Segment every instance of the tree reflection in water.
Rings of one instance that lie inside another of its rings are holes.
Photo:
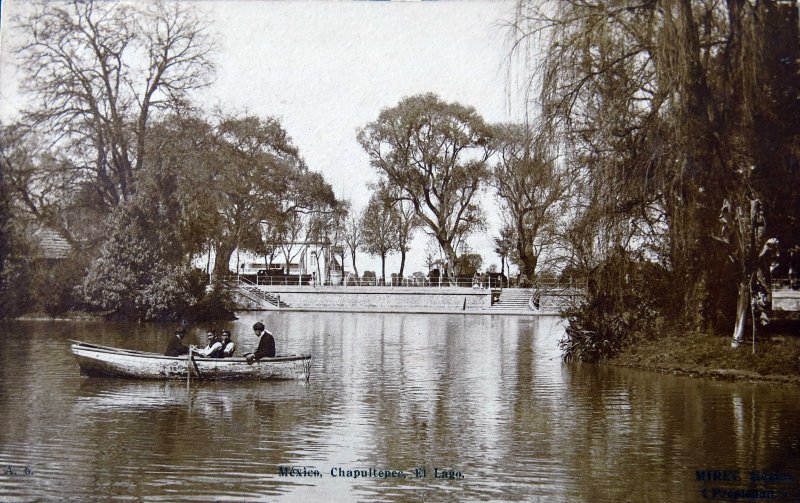
[[[789,387],[720,382],[591,365],[563,364],[558,354],[559,324],[552,318],[299,313],[253,314],[219,328],[231,328],[240,348],[254,343],[248,330],[258,316],[273,330],[280,352],[314,354],[311,377],[308,383],[220,382],[144,382],[81,378],[66,339],[83,339],[108,345],[159,351],[171,331],[163,325],[5,323],[10,343],[0,346],[0,422],[0,465],[29,466],[36,475],[25,479],[0,477],[0,492],[13,499],[79,498],[87,494],[162,500],[210,499],[269,500],[279,496],[301,499],[407,500],[410,494],[437,500],[542,498],[551,501],[696,501],[703,486],[695,480],[695,470],[726,468],[789,471],[800,456],[799,390]],[[353,469],[427,470],[427,479],[360,479],[330,477],[333,467]],[[317,480],[279,476],[279,465],[317,468],[324,476]],[[433,480],[433,468],[463,472],[464,480]]]

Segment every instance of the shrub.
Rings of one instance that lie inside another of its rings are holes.
[[[112,219],[112,232],[100,250],[99,255],[90,266],[79,290],[88,304],[104,312],[110,317],[122,319],[139,319],[160,321],[175,320],[198,300],[190,294],[189,269],[166,263],[164,249],[158,239],[148,232],[137,220],[137,215],[122,211]]]
[[[650,338],[657,335],[666,319],[677,320],[673,307],[677,302],[669,296],[675,289],[668,288],[669,272],[657,264],[641,260],[632,260],[621,251],[610,257],[590,273],[586,297],[575,305],[568,307],[561,312],[568,322],[565,335],[560,344],[565,360],[575,359],[593,362],[612,357],[638,337]]]
[[[10,221],[0,219],[0,276],[0,318],[14,317],[29,311],[34,298],[31,292],[32,275],[31,270],[31,257],[33,248],[30,243]],[[0,210],[3,206],[2,196],[0,197]],[[4,188],[0,183],[0,191]],[[9,217],[8,212],[3,217]]]
[[[186,276],[186,282],[189,294],[193,297],[201,300],[206,294],[207,287],[209,283],[210,276],[205,270],[197,268],[191,268]]]
[[[235,308],[235,304],[228,291],[222,284],[216,283],[207,292],[204,285],[203,291],[199,301],[188,309],[186,317],[193,321],[230,320],[236,319],[234,314]]]
[[[23,314],[30,310],[33,300],[30,287],[31,281],[31,276],[29,268],[29,260],[22,258],[15,258],[10,260],[5,261],[3,269],[0,273],[0,318],[13,317]]]
[[[78,252],[71,252],[67,258],[50,267],[43,267],[51,264],[41,263],[37,274],[39,281],[33,288],[44,312],[51,316],[58,316],[70,311],[86,308],[85,302],[76,287],[80,284],[86,273],[88,258]]]

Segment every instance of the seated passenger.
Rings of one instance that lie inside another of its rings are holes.
[[[254,333],[260,339],[257,347],[254,353],[249,353],[244,356],[250,364],[255,360],[267,357],[267,358],[275,356],[275,343],[273,335],[265,329],[263,323],[257,322],[253,327]]]
[[[218,358],[222,357],[223,346],[221,341],[214,330],[209,330],[207,333],[208,342],[205,348],[193,350],[195,353],[201,356],[209,358]]]
[[[231,339],[231,332],[228,330],[223,330],[222,335],[222,357],[232,357],[235,350],[235,346]]]
[[[185,328],[179,327],[175,332],[175,337],[171,337],[167,347],[164,353],[165,356],[179,356],[188,354],[189,348],[182,343],[182,340],[185,335]]]

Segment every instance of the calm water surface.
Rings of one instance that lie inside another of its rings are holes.
[[[0,326],[0,501],[62,500],[231,501],[353,501],[481,500],[564,501],[708,501],[704,495],[726,502],[724,490],[772,490],[778,501],[800,501],[800,389],[786,386],[722,382],[587,365],[561,363],[557,343],[563,331],[557,318],[335,313],[245,313],[235,322],[216,325],[233,329],[238,354],[256,343],[249,327],[260,318],[274,331],[279,353],[313,353],[314,361],[309,383],[210,383],[146,382],[81,377],[68,345],[68,338],[161,352],[171,334],[173,325],[88,322],[6,322]],[[391,479],[331,477],[336,470],[402,470],[408,477]],[[697,470],[736,471],[741,481],[698,482]],[[279,465],[320,470],[322,478],[280,477]],[[756,484],[748,480],[753,469],[782,480]],[[434,469],[460,472],[464,478],[434,479]],[[192,327],[188,342],[197,342],[206,325]],[[416,468],[425,468],[425,477],[415,478]]]

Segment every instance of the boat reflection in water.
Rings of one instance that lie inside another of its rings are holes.
[[[81,383],[77,392],[75,402],[79,409],[87,408],[95,412],[155,409],[164,409],[172,407],[189,407],[197,412],[208,411],[231,410],[238,405],[279,402],[284,406],[286,401],[307,399],[308,395],[308,383],[304,381],[288,381],[264,383],[256,383],[244,381],[213,381],[193,382],[189,384],[173,381],[160,381],[109,379],[87,377]]]

